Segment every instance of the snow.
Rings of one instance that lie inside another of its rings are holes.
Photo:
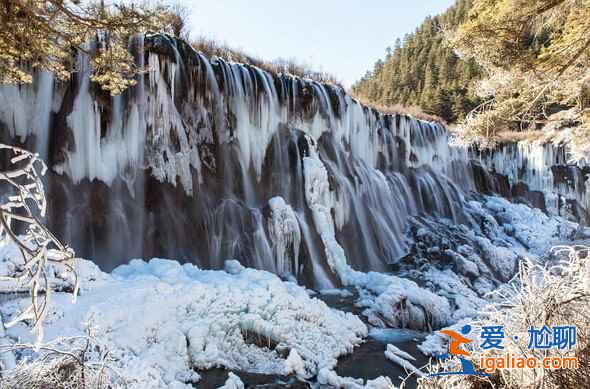
[[[337,388],[353,389],[362,388],[363,384],[363,380],[349,377],[340,377],[332,370],[324,368],[320,370],[317,377],[318,383],[322,385],[328,385],[332,387]]]
[[[415,358],[409,354],[395,346],[391,344],[388,344],[386,349],[386,353],[392,354],[409,361],[415,361]]]
[[[491,292],[514,277],[519,262],[526,260],[543,261],[546,253],[552,246],[568,241],[575,235],[585,233],[586,229],[561,217],[551,216],[522,204],[515,204],[499,197],[478,196],[478,200],[466,202],[464,209],[470,224],[462,225],[447,219],[424,215],[410,218],[410,248],[414,257],[412,262],[402,263],[397,275],[415,280],[420,285],[408,286],[406,281],[388,284],[389,293],[379,290],[357,303],[368,308],[363,313],[367,316],[370,324],[382,327],[405,327],[415,329],[435,329],[474,317],[494,298]],[[421,321],[420,312],[413,313],[412,305],[404,309],[399,309],[405,298],[416,308],[424,308],[424,312],[435,312],[434,318],[444,318],[429,324]],[[444,301],[443,305],[420,290],[426,290]],[[374,289],[380,282],[374,281],[369,284]],[[439,309],[448,304],[443,312]],[[398,285],[397,290],[390,285]],[[368,293],[361,293],[362,298]]]
[[[523,204],[518,204],[512,203],[503,198],[497,197],[486,197],[485,201],[481,203],[473,201],[468,204],[484,213],[492,213],[501,225],[500,231],[505,231],[514,236],[516,241],[527,248],[527,252],[536,256],[542,255],[558,240],[572,238],[579,224],[564,219],[560,217],[550,216],[535,208],[531,208]]]
[[[321,369],[317,376],[317,380],[320,385],[328,385],[330,388],[339,389],[393,389],[394,387],[389,377],[379,377],[373,380],[368,380],[364,383],[363,379],[357,379],[349,377],[339,377],[333,370],[325,369]]]
[[[328,289],[320,289],[319,292],[321,295],[330,296],[338,296],[342,298],[350,297],[354,296],[352,292],[346,289],[343,289],[332,288]]]
[[[140,388],[181,385],[199,380],[192,370],[222,366],[229,369],[283,375],[293,372],[304,377],[313,376],[319,369],[335,367],[337,356],[349,353],[367,334],[367,327],[354,315],[330,309],[322,301],[310,297],[305,289],[290,282],[284,282],[271,273],[240,267],[236,260],[225,264],[232,272],[201,270],[192,265],[163,259],[153,259],[148,262],[135,260],[114,270],[111,275],[100,272],[90,261],[78,260],[78,269],[84,279],[77,304],[72,304],[70,294],[58,292],[53,294],[45,327],[45,338],[81,336],[89,332],[106,343],[119,369]],[[10,319],[28,299],[16,297],[0,305],[1,313]],[[24,323],[8,329],[8,337],[25,341],[32,336]],[[249,333],[263,339],[263,344],[247,341]]]
[[[410,361],[415,361],[415,358],[393,345],[389,344],[388,343],[385,353],[386,358],[402,367],[407,371],[416,374],[416,376],[421,377],[426,376],[423,372],[414,366]]]
[[[391,381],[390,377],[381,376],[371,380],[367,380],[367,381],[365,385],[365,389],[395,389],[395,387]]]
[[[474,317],[478,315],[479,310],[487,304],[487,301],[481,298],[473,289],[468,287],[460,278],[459,276],[450,269],[441,270],[431,267],[425,271],[423,275],[424,279],[431,283],[431,287],[441,296],[445,297],[453,303],[452,318],[447,322],[450,324],[467,317]]]
[[[305,376],[305,365],[303,359],[299,355],[296,349],[291,349],[287,358],[285,361],[285,373],[288,374],[293,373],[299,376]]]
[[[228,378],[223,386],[222,386],[217,389],[244,389],[244,384],[238,376],[231,372],[229,372],[228,377]]]

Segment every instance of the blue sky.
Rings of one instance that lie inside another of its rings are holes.
[[[316,70],[326,71],[333,74],[349,86],[371,68],[374,62],[385,55],[385,48],[393,45],[395,39],[413,31],[426,16],[440,13],[452,4],[453,0],[295,0],[288,1],[272,0],[181,0],[191,11],[190,25],[194,35],[203,35],[225,43],[232,47],[266,59],[285,58],[309,65]]]

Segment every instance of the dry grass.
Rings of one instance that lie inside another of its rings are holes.
[[[112,365],[113,359],[108,351],[94,339],[90,337],[80,337],[78,338],[60,338],[43,345],[33,357],[22,358],[19,364],[9,370],[3,371],[0,380],[0,387],[8,389],[106,389],[124,387],[127,382]],[[0,351],[5,352],[9,351],[19,353],[31,351],[33,345],[24,344],[11,346],[3,346]]]
[[[549,389],[590,387],[590,263],[589,258],[590,248],[585,246],[565,246],[553,248],[550,267],[531,262],[521,263],[519,272],[514,281],[498,291],[498,302],[491,304],[482,315],[477,325],[503,325],[505,334],[502,350],[488,350],[486,356],[511,354],[540,359],[546,356],[576,356],[579,361],[579,369],[498,369],[489,380],[474,379],[470,376],[446,376],[435,379],[418,379],[419,388],[540,388]],[[549,355],[547,350],[529,349],[512,337],[517,334],[519,340],[528,339],[528,329],[532,326],[539,328],[544,325],[551,327],[558,325],[572,325],[577,327],[577,344],[573,350],[551,350]],[[457,366],[447,366],[435,364],[426,368],[430,372],[438,372],[443,368],[447,371],[454,367],[457,372]],[[478,366],[477,358],[474,353],[473,365]]]
[[[196,50],[210,57],[215,56],[222,58],[228,61],[237,62],[255,66],[273,74],[289,74],[304,78],[308,78],[323,83],[341,85],[341,83],[335,76],[325,72],[320,72],[312,70],[309,66],[299,63],[293,59],[278,59],[270,61],[250,55],[241,50],[235,49],[211,39],[203,37],[200,37],[190,42],[191,46]]]
[[[522,131],[510,131],[506,130],[504,131],[500,131],[497,133],[498,141],[501,142],[519,142],[523,141],[528,142],[533,142],[540,139],[545,135],[542,131],[538,130]]]
[[[354,98],[362,104],[368,107],[376,110],[384,114],[409,115],[418,119],[438,123],[448,128],[448,124],[445,120],[438,116],[425,113],[420,107],[416,106],[405,107],[400,104],[388,105],[388,106],[372,102],[363,97],[355,95],[349,92],[352,96]]]

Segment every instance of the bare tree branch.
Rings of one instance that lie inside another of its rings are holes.
[[[45,217],[47,203],[41,177],[46,172],[46,166],[36,155],[19,148],[0,144],[0,156],[6,156],[10,164],[10,170],[0,171],[0,184],[8,195],[0,199],[0,242],[11,242],[17,247],[22,257],[23,263],[17,274],[10,275],[0,278],[0,288],[3,282],[10,281],[14,284],[28,286],[31,296],[31,304],[9,323],[7,327],[21,321],[32,320],[33,330],[36,334],[38,344],[43,339],[43,321],[47,313],[48,304],[52,287],[48,279],[47,270],[48,266],[55,266],[70,273],[73,278],[74,286],[73,294],[74,300],[78,292],[78,278],[75,270],[74,251],[62,243],[40,222],[39,217]]]

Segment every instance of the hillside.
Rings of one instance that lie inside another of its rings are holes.
[[[377,61],[372,71],[368,71],[366,75],[352,87],[352,93],[360,99],[372,104],[386,107],[398,104],[406,107],[417,106],[427,113],[439,116],[451,123],[462,118],[479,103],[470,86],[480,75],[479,67],[473,61],[465,62],[457,56],[444,40],[443,30],[456,28],[463,22],[472,5],[473,0],[458,0],[456,4],[440,15],[428,18],[411,34],[406,35],[403,40],[397,39],[393,48],[387,48],[385,58]]]

